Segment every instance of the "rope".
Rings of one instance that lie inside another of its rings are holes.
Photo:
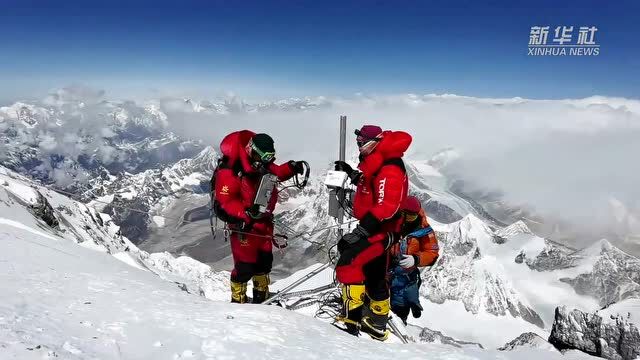
[[[319,308],[314,315],[314,317],[325,320],[331,320],[333,323],[340,313],[342,305],[341,290],[338,286],[334,290],[324,293],[319,297],[318,301],[320,304]]]

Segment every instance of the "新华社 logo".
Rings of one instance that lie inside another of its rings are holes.
[[[554,27],[548,26],[532,26],[529,33],[528,56],[598,56],[600,53],[600,46],[596,40],[596,33],[599,29],[594,26],[558,26]]]

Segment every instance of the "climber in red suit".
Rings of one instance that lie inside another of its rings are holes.
[[[230,241],[234,264],[234,268],[231,274],[231,282],[232,302],[243,303],[247,301],[246,292],[248,280],[253,279],[253,303],[260,303],[268,297],[269,275],[273,263],[272,244],[274,227],[272,214],[277,202],[277,189],[273,192],[265,212],[260,212],[254,201],[262,176],[268,173],[278,176],[279,181],[285,181],[304,170],[302,162],[290,161],[280,165],[274,164],[275,152],[273,139],[268,134],[255,134],[247,129],[229,134],[221,141],[220,150],[223,156],[216,171],[215,178],[215,201],[216,215],[220,218],[224,218],[231,230]]]
[[[351,233],[344,235],[337,245],[340,255],[336,268],[337,279],[342,283],[343,310],[338,320],[344,322],[350,332],[357,333],[359,329],[380,340],[388,338],[386,327],[390,305],[388,284],[386,278],[389,257],[388,250],[398,237],[402,220],[399,213],[400,206],[407,197],[408,181],[402,157],[412,141],[410,134],[399,131],[384,131],[378,126],[366,125],[356,132],[358,145],[360,152],[358,170],[341,161],[336,162],[336,170],[345,171],[349,176],[352,183],[357,185],[353,207],[354,216],[359,220],[359,224]],[[365,294],[368,298],[369,308],[364,310]]]

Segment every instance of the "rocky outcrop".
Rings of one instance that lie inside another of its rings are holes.
[[[55,216],[53,207],[50,204],[44,195],[37,190],[37,200],[35,204],[30,205],[30,209],[35,216],[45,222],[50,227],[54,228],[59,226],[59,221]]]
[[[602,307],[615,303],[628,298],[640,297],[640,260],[622,251],[611,244],[607,240],[603,240],[584,251],[584,256],[596,256],[596,260],[594,264],[591,272],[579,275],[574,278],[563,278],[559,280],[571,284],[578,294],[591,296],[597,299]]]
[[[425,211],[429,217],[443,223],[450,223],[461,220],[462,217],[456,212],[445,204],[438,202],[429,198],[426,200],[422,200],[424,205],[423,206]],[[428,195],[424,194],[423,197],[428,197]]]
[[[545,239],[545,248],[534,258],[529,258],[525,259],[525,262],[529,268],[538,271],[551,271],[575,267],[582,257],[577,254],[575,250],[551,241]]]
[[[481,344],[473,342],[469,342],[455,339],[449,336],[444,335],[442,332],[430,329],[425,327],[422,330],[419,335],[420,342],[429,343],[439,343],[449,345],[460,348],[469,346],[484,349],[484,348]]]
[[[535,333],[527,332],[522,334],[513,340],[498,348],[498,350],[503,351],[510,351],[522,348],[532,348],[549,350],[553,351],[557,351],[553,345],[546,340]]]
[[[560,350],[573,349],[579,350],[592,355],[614,360],[627,360],[636,359],[640,354],[640,334],[636,325],[619,315],[604,318],[596,314],[586,313],[576,309],[569,311],[565,306],[556,308],[554,321],[549,341],[553,345]]]

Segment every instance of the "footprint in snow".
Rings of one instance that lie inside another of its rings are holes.
[[[175,359],[173,360],[183,359],[192,358],[196,355],[195,354],[193,351],[189,350],[186,350],[181,353],[183,354],[174,354],[173,358]]]

